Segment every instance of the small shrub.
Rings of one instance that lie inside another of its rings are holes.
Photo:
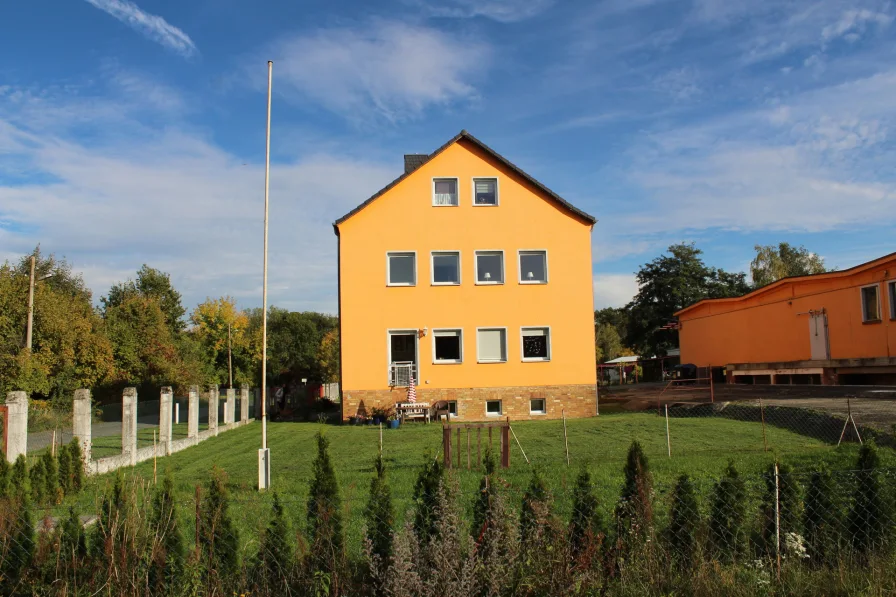
[[[109,573],[116,550],[123,544],[126,535],[125,531],[127,512],[127,496],[124,489],[124,480],[120,471],[116,476],[110,491],[104,493],[97,521],[94,526],[89,548],[93,562],[101,573]]]
[[[77,493],[82,489],[85,471],[85,462],[83,452],[80,443],[76,437],[69,444],[68,452],[71,465],[69,486],[71,493]]]
[[[639,442],[635,440],[630,446],[624,468],[625,479],[622,490],[619,503],[616,510],[618,540],[624,542],[631,540],[637,543],[637,537],[642,537],[650,531],[653,516],[651,502],[652,478],[650,473],[648,460]]]
[[[825,469],[811,473],[809,485],[806,492],[803,522],[806,543],[810,561],[814,563],[832,563],[836,560],[841,519],[841,514],[831,495],[833,487],[833,480],[830,473]]]
[[[577,558],[586,558],[590,559],[596,555],[605,534],[603,518],[598,508],[598,502],[593,488],[588,470],[583,466],[578,474],[573,494],[573,509],[570,521],[570,543],[573,555]]]
[[[479,490],[474,501],[472,529],[471,533],[475,542],[480,543],[490,523],[494,523],[493,513],[491,509],[497,493],[497,487],[494,482],[495,476],[496,464],[491,450],[487,448],[484,459],[485,473],[480,481]]]
[[[667,533],[669,547],[672,555],[680,565],[690,566],[694,564],[697,547],[697,534],[700,523],[700,518],[695,488],[688,474],[683,474],[678,479],[671,497],[670,521]]]
[[[436,524],[435,513],[438,498],[439,490],[444,478],[444,467],[440,461],[427,456],[417,478],[413,495],[414,507],[414,529],[417,536],[417,542],[426,543],[434,536]]]
[[[6,543],[5,552],[0,560],[0,588],[5,584],[13,584],[21,578],[28,570],[31,565],[35,550],[35,529],[30,507],[30,500],[27,491],[22,491],[11,500],[11,507],[8,513],[9,521],[7,528],[8,535],[0,540],[0,545]]]
[[[745,533],[746,507],[746,490],[745,485],[733,463],[729,462],[723,476],[715,486],[711,508],[709,526],[710,541],[714,551],[715,556],[724,561],[735,561],[743,548]]]
[[[316,435],[318,451],[314,462],[307,506],[308,536],[310,544],[310,557],[312,570],[334,575],[340,568],[343,555],[343,533],[341,503],[338,484],[328,450],[329,442],[321,431]]]
[[[394,516],[390,487],[386,478],[385,469],[381,453],[377,458],[374,465],[376,476],[371,480],[369,500],[365,511],[366,527],[366,537],[371,544],[372,554],[378,558],[380,565],[387,565],[392,555],[392,539]]]
[[[155,594],[164,594],[171,588],[177,586],[184,563],[184,546],[175,509],[172,473],[168,469],[153,498],[153,507],[150,524],[153,541],[149,565],[149,583]]]
[[[772,555],[776,553],[778,538],[776,534],[776,491],[780,537],[783,546],[786,533],[799,533],[800,511],[800,496],[799,485],[790,465],[782,463],[778,465],[777,485],[776,489],[775,465],[770,463],[763,477],[766,487],[762,508],[763,521],[762,536],[762,543],[765,547],[766,552]]]
[[[879,471],[880,461],[876,446],[873,441],[868,441],[860,449],[855,475],[855,487],[848,522],[849,533],[855,550],[860,553],[865,554],[881,548],[889,542],[892,529],[892,522]]]
[[[10,477],[10,496],[21,499],[29,494],[28,471],[25,456],[20,454],[13,465]]]
[[[64,494],[68,495],[72,493],[71,481],[72,483],[71,472],[72,463],[69,449],[66,444],[62,444],[59,448],[57,456],[57,465],[58,483]]]
[[[215,466],[205,494],[200,506],[199,535],[205,561],[205,566],[209,573],[215,576],[214,580],[226,582],[233,578],[238,572],[238,553],[239,537],[229,513],[229,497],[226,485],[226,474]]]
[[[274,492],[270,520],[260,537],[258,550],[252,568],[260,594],[289,594],[289,588],[291,567],[294,562],[294,552],[290,539],[290,533],[288,521],[278,495]]]
[[[31,498],[34,504],[39,505],[43,503],[45,498],[46,480],[46,473],[43,460],[37,457],[34,461],[29,472],[29,478],[31,493]]]
[[[45,487],[44,491],[47,501],[51,504],[57,504],[61,503],[63,497],[63,493],[59,485],[57,461],[49,450],[42,457],[44,472]]]
[[[520,518],[520,539],[525,544],[535,535],[539,533],[539,527],[546,523],[546,517],[550,510],[551,495],[546,483],[539,473],[533,469],[528,487],[523,496]]]
[[[10,493],[10,467],[5,455],[0,453],[0,499],[8,497]]]

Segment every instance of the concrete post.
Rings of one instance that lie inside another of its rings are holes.
[[[7,392],[6,405],[8,410],[7,446],[6,457],[9,463],[15,462],[19,455],[27,455],[28,400],[26,392],[22,391]]]
[[[175,400],[173,405],[174,411],[174,424],[179,426],[180,422],[180,407],[179,409],[180,403]]]
[[[193,438],[198,437],[199,419],[199,386],[191,386],[189,390],[188,407],[188,437]]]
[[[122,400],[122,453],[130,456],[130,462],[132,466],[136,465],[137,447],[137,390],[133,387],[124,388]]]
[[[243,423],[247,422],[249,418],[249,388],[247,384],[242,384],[240,391],[240,421]]]
[[[235,423],[235,395],[236,391],[233,387],[226,390],[227,407],[226,412],[225,423],[229,425]]]
[[[159,430],[159,443],[162,455],[167,455],[171,453],[172,432],[172,417],[173,391],[171,387],[167,386],[161,389],[160,397]]]
[[[80,443],[85,463],[89,463],[91,459],[92,435],[92,412],[91,393],[89,389],[79,389],[74,392],[73,413],[73,435]]]
[[[218,419],[219,397],[219,391],[217,385],[214,385],[209,387],[208,428],[212,431],[214,435],[218,435]]]

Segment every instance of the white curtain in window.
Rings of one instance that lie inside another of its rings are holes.
[[[457,205],[456,181],[450,180],[445,180],[439,181],[435,181],[434,198],[434,204],[439,205]]]

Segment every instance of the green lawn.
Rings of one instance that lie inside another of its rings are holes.
[[[122,450],[121,439],[120,435],[112,436],[96,437],[92,438],[92,445],[91,450],[93,459],[98,459],[121,454]],[[154,441],[158,442],[158,427],[152,428],[139,428],[137,436],[137,449],[152,446]],[[188,437],[188,424],[186,422],[172,425],[172,437],[174,441]],[[208,424],[199,424],[199,431],[203,431],[208,428]]]
[[[755,476],[777,457],[803,471],[816,470],[823,461],[833,470],[852,469],[859,446],[848,444],[838,447],[775,427],[767,427],[769,452],[764,452],[760,425],[720,418],[671,419],[672,457],[667,456],[665,420],[652,413],[624,413],[567,421],[571,467],[566,464],[562,421],[516,422],[512,426],[533,467],[541,472],[556,495],[557,508],[562,513],[570,509],[571,487],[581,465],[587,466],[592,473],[602,505],[609,516],[622,482],[622,469],[631,440],[640,440],[649,458],[658,494],[666,492],[679,474],[686,472],[695,478],[698,488],[706,493],[730,460],[757,486],[762,482]],[[304,519],[305,500],[316,448],[314,436],[321,429],[331,442],[331,454],[341,487],[349,536],[354,540],[360,537],[361,519],[379,441],[379,428],[368,426],[336,426],[307,423],[270,423],[267,430],[272,464],[272,488],[278,492],[298,524]],[[249,529],[265,523],[270,496],[257,493],[257,453],[261,439],[261,424],[255,423],[227,432],[200,445],[158,460],[158,476],[170,467],[185,514],[190,523],[196,484],[205,484],[214,466],[227,471],[237,525]],[[442,430],[440,425],[409,424],[398,430],[383,430],[383,446],[397,512],[402,516],[409,507],[418,470],[425,458],[441,457]],[[510,495],[524,490],[531,472],[512,438],[511,468],[499,472]],[[82,513],[93,510],[103,489],[109,484],[115,473],[90,479],[85,490],[76,499],[76,506]],[[464,469],[456,474],[465,501],[470,508],[482,472],[466,470],[466,435],[462,435]],[[143,480],[136,485],[147,486],[154,476],[152,460],[124,472]],[[896,453],[882,448],[882,461],[888,467],[896,466]],[[106,438],[120,451],[120,439]],[[476,435],[471,440],[475,462]]]

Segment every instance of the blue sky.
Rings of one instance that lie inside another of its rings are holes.
[[[232,295],[245,307],[260,305],[266,60],[275,60],[271,200],[270,300],[281,307],[336,312],[336,242],[330,223],[401,173],[403,153],[432,151],[464,127],[564,197],[598,218],[593,237],[596,306],[622,305],[634,295],[636,268],[676,242],[695,241],[711,265],[745,271],[757,244],[786,240],[822,254],[829,266],[843,268],[896,250],[892,235],[896,216],[896,24],[896,7],[889,1],[655,0],[406,0],[367,2],[204,0],[34,0],[0,4],[0,261],[28,252],[35,244],[69,259],[98,296],[146,263],[170,272],[189,309],[207,296]]]

